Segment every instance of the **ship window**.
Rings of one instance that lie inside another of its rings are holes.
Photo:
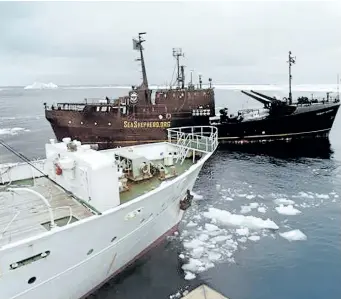
[[[194,96],[196,96],[196,92],[194,92]]]
[[[36,281],[36,277],[32,277],[28,280],[28,284],[31,284],[35,282]]]
[[[93,123],[96,125],[97,125],[97,122]]]
[[[94,250],[92,249],[90,249],[87,254],[88,255],[92,254]]]
[[[104,107],[101,107],[101,112],[106,112],[107,111],[107,107],[106,106],[102,106]]]
[[[100,107],[97,106],[96,109],[97,113],[98,112],[100,111]]]
[[[108,125],[111,126],[111,123],[109,121]]]
[[[83,125],[83,122],[81,120],[80,124]]]
[[[71,124],[71,120],[69,120],[68,123]]]

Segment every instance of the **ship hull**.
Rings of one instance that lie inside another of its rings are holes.
[[[187,190],[191,190],[205,161],[209,158],[210,154],[199,161],[185,173],[166,184],[159,190],[122,205],[101,215],[85,219],[60,228],[56,231],[22,242],[14,243],[7,246],[0,247],[0,266],[2,270],[0,282],[0,298],[5,299],[13,298],[28,299],[44,298],[55,299],[75,299],[82,298],[96,289],[109,279],[117,274],[152,247],[156,245],[176,229],[184,213],[180,208],[180,201],[185,197]],[[33,256],[47,250],[51,252],[48,258],[33,261],[15,269],[10,269],[11,264],[28,256]],[[143,212],[135,217],[127,219],[127,215],[141,208]],[[34,277],[35,281],[31,284],[27,283]]]
[[[85,144],[89,144],[93,143],[98,144],[100,149],[115,148],[113,147],[135,145],[154,142],[164,142],[167,138],[167,128],[174,127],[209,125],[209,116],[194,117],[189,113],[180,117],[172,115],[169,119],[165,117],[161,119],[156,115],[141,119],[137,119],[125,117],[117,117],[99,113],[89,118],[83,112],[71,111],[46,110],[46,118],[50,123],[53,130],[58,141],[62,141],[64,137],[70,137],[78,140]]]
[[[65,137],[71,136],[73,138],[79,140],[83,143],[97,143],[101,149],[123,146],[163,141],[167,139],[167,127],[213,125],[218,128],[219,140],[221,143],[234,144],[243,144],[262,143],[278,141],[282,141],[289,142],[297,139],[312,138],[328,138],[329,133],[333,125],[334,120],[339,108],[339,104],[325,104],[321,105],[313,105],[305,107],[298,107],[293,114],[284,116],[270,117],[258,120],[253,120],[236,123],[210,123],[209,117],[194,117],[191,115],[169,119],[165,118],[161,120],[155,116],[148,119],[132,119],[124,118],[118,119],[104,115],[98,115],[86,123],[85,117],[82,112],[68,111],[56,111],[46,110],[46,117],[50,123],[57,139],[60,141]]]
[[[239,123],[218,124],[219,139],[221,143],[234,144],[244,144],[265,143],[281,141],[287,142],[304,139],[327,138],[332,127],[339,108],[339,104],[326,104],[322,106],[310,107],[297,107],[297,110],[293,114],[284,116],[264,118],[265,119],[259,120],[247,121]]]

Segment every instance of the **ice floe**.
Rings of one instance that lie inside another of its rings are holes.
[[[231,213],[227,211],[214,208],[209,208],[208,212],[203,213],[204,217],[208,218],[217,222],[223,225],[230,226],[240,226],[247,227],[251,229],[275,229],[275,230],[279,229],[276,223],[269,219],[264,220],[253,216],[247,216],[235,214],[231,214]]]
[[[16,128],[0,128],[0,135],[16,135],[20,133],[18,132],[30,132],[30,130],[28,129],[23,128],[19,127],[14,127]]]
[[[288,240],[289,241],[294,241],[307,240],[307,236],[301,231],[299,229],[296,229],[282,233],[279,233],[280,236]]]
[[[276,210],[279,214],[288,215],[296,215],[301,213],[301,211],[293,207],[293,205],[289,205],[285,206],[281,204],[281,205],[275,208]]]

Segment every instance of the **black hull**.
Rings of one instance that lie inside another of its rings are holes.
[[[298,107],[294,114],[275,117],[270,117],[260,120],[245,121],[238,123],[221,123],[215,124],[218,128],[220,143],[231,144],[240,144],[247,145],[247,144],[276,142],[280,141],[285,142],[289,142],[297,140],[305,139],[328,138],[329,134],[334,122],[334,120],[339,108],[340,104],[326,104],[321,109],[321,105],[302,107]]]

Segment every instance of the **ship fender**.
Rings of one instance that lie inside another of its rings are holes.
[[[56,163],[55,164],[55,172],[57,176],[58,174],[58,176],[62,174],[62,172],[63,172],[61,167]]]
[[[180,209],[184,211],[188,209],[191,205],[193,199],[193,195],[191,195],[190,190],[187,190],[187,193],[184,199],[180,201]]]
[[[169,113],[166,114],[166,119],[171,119],[171,114]]]

